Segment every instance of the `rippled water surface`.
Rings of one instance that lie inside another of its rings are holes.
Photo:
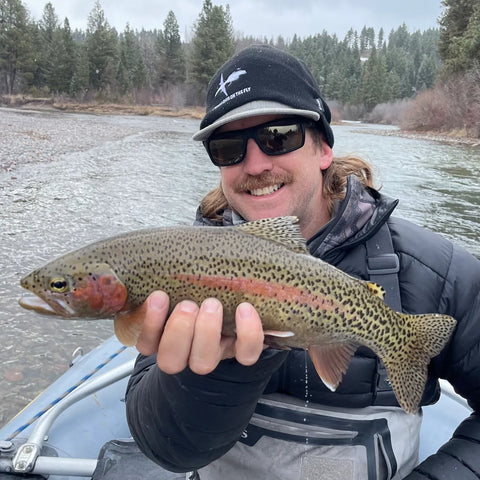
[[[191,223],[199,200],[218,182],[217,170],[209,162],[202,146],[189,139],[198,126],[198,121],[155,117],[103,116],[26,112],[0,109],[0,323],[2,333],[0,339],[0,426],[67,368],[73,351],[80,345],[86,352],[112,334],[112,321],[69,321],[43,317],[22,309],[16,302],[23,292],[18,283],[21,276],[49,259],[102,237],[145,227]],[[428,141],[375,134],[371,126],[339,126],[334,128],[336,138],[335,153],[339,155],[346,153],[360,154],[372,163],[383,192],[401,200],[397,214],[444,234],[480,257],[478,208],[480,204],[480,151],[478,147],[454,146]]]

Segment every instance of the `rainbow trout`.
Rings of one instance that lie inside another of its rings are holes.
[[[115,318],[115,333],[123,344],[134,345],[142,326],[133,321],[135,315],[123,315],[135,311],[153,290],[160,289],[168,293],[172,307],[182,300],[189,299],[199,303],[209,297],[217,297],[224,305],[223,334],[234,335],[235,308],[244,300],[254,305],[261,316],[267,343],[273,339],[277,345],[307,349],[321,379],[333,390],[338,386],[357,348],[362,345],[368,347],[383,361],[399,404],[408,413],[416,413],[425,385],[430,358],[440,354],[457,323],[452,317],[437,314],[409,315],[393,311],[383,302],[383,291],[378,285],[356,279],[309,254],[294,217],[282,217],[256,221],[233,227],[168,227],[128,233],[97,242],[56,259],[21,279],[21,285],[39,296],[20,300],[21,306],[43,313],[53,313],[69,318]]]

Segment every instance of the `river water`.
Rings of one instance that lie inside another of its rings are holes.
[[[103,237],[140,228],[191,223],[199,200],[218,183],[217,169],[211,165],[201,145],[189,139],[199,126],[195,120],[155,117],[109,116],[23,111],[0,109],[0,409],[0,426],[68,368],[72,353],[78,346],[87,352],[112,334],[112,322],[108,320],[87,322],[45,317],[22,309],[17,302],[23,292],[18,282],[21,276],[53,257]],[[336,154],[356,153],[371,161],[384,193],[400,199],[397,214],[445,235],[480,257],[480,221],[477,213],[480,205],[480,148],[377,134],[378,126],[360,125],[334,126]]]

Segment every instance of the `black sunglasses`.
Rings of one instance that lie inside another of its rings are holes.
[[[305,128],[314,126],[313,122],[306,119],[297,117],[293,118],[286,118],[268,122],[245,129],[225,132],[214,134],[203,142],[213,164],[219,167],[230,166],[240,163],[244,158],[246,153],[248,139],[253,138],[261,150],[266,154],[271,156],[276,155],[282,155],[291,152],[300,148],[304,145],[305,139]]]

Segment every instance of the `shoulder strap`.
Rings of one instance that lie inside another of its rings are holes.
[[[377,233],[366,242],[367,258],[367,270],[370,281],[377,283],[383,287],[385,291],[385,301],[388,306],[396,311],[402,311],[398,277],[399,267],[399,258],[394,252],[390,231],[386,221]],[[377,374],[375,390],[375,398],[381,405],[385,395],[391,395],[392,389],[384,363],[378,359],[377,364]]]
[[[386,290],[385,301],[388,306],[394,310],[401,312],[402,310],[398,277],[399,267],[399,259],[393,248],[392,238],[386,221],[377,233],[366,242],[367,256],[367,271],[370,281],[379,284]]]

